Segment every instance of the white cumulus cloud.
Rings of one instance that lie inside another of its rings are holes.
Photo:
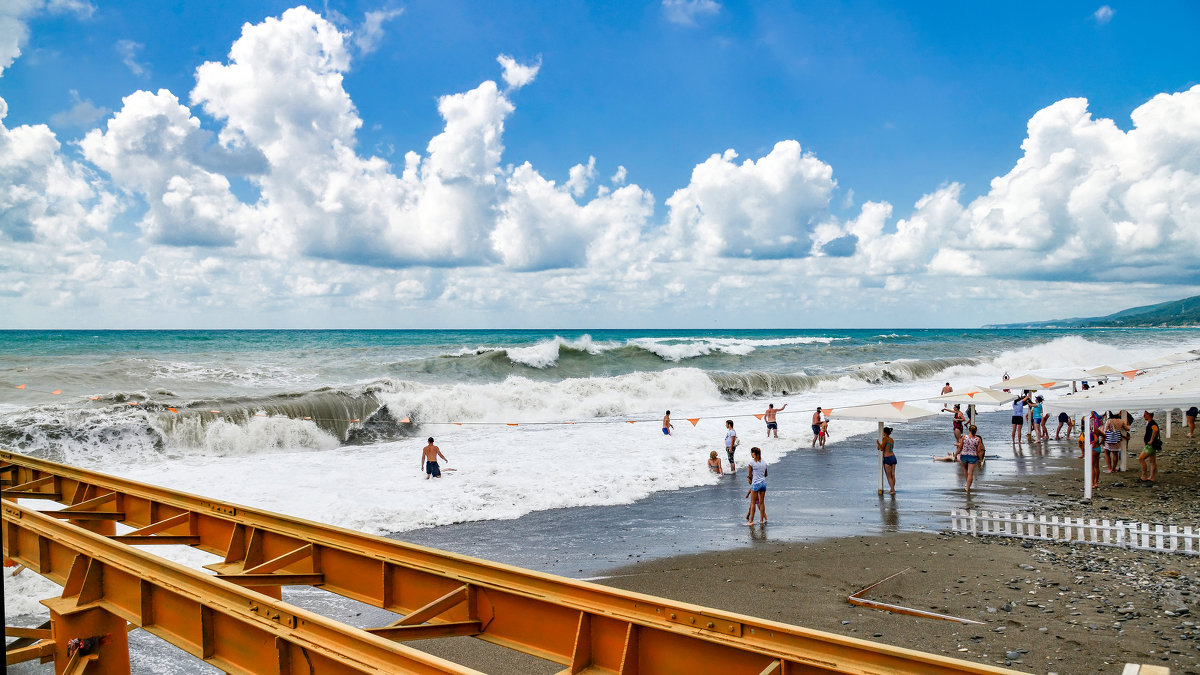
[[[502,67],[502,79],[511,90],[516,90],[533,82],[541,68],[541,60],[540,56],[531,64],[521,64],[509,55],[502,54],[497,57],[497,61]]]
[[[1106,24],[1110,22],[1116,12],[1109,5],[1103,5],[1093,13],[1093,17],[1098,24]]]
[[[766,156],[736,164],[737,153],[732,150],[713,155],[693,169],[689,184],[675,192],[666,202],[669,209],[667,226],[676,256],[750,258],[774,258],[803,257],[809,254],[813,243],[812,233],[827,213],[831,195],[836,186],[831,167],[810,154],[804,153],[798,141],[780,141]]]
[[[96,8],[90,3],[81,0],[1,0],[0,5],[0,76],[21,54],[21,50],[29,38],[28,19],[43,13],[57,14],[70,13],[82,18],[91,17]]]
[[[360,54],[368,54],[377,50],[384,36],[383,24],[403,14],[403,9],[381,9],[366,12],[360,26],[353,31],[353,40]]]

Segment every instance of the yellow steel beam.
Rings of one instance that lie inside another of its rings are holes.
[[[127,526],[146,528],[171,520],[164,533],[200,536],[198,548],[224,557],[224,562],[207,567],[240,584],[284,585],[290,583],[319,584],[326,590],[407,616],[468,584],[472,589],[467,602],[446,609],[439,623],[480,621],[479,639],[525,652],[576,670],[603,669],[612,672],[760,673],[778,661],[784,673],[1010,673],[1014,671],[668,600],[481,560],[157,487],[2,451],[0,460],[19,465],[17,480],[54,476],[63,493],[85,489],[118,491]],[[248,571],[295,554],[307,544],[313,552],[269,574],[247,575]]]
[[[241,673],[279,673],[282,659],[307,660],[315,673],[444,673],[469,674],[477,672],[284,603],[130,547],[112,542],[104,537],[16,505],[3,506],[6,554],[64,586],[63,598],[46,601],[53,614],[67,616],[99,609],[135,624],[225,671]]]

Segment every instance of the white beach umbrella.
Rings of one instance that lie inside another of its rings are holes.
[[[1126,368],[1123,370],[1106,365],[1089,369],[1084,371],[1094,376],[1103,378],[1116,377],[1123,377],[1127,379],[1132,379],[1137,375],[1138,368]]]
[[[863,421],[874,421],[878,423],[878,439],[882,440],[884,423],[889,422],[907,422],[937,416],[938,412],[919,407],[903,401],[890,401],[881,399],[861,405],[824,409],[826,415],[831,419]],[[879,479],[878,494],[882,495],[884,478],[882,453],[879,455]]]
[[[929,398],[930,402],[947,403],[956,403],[998,405],[1002,405],[1015,399],[1016,395],[1011,393],[1007,393],[1001,390],[984,387],[971,387],[964,390]]]
[[[1200,364],[1193,362],[1154,370],[1144,375],[1061,397],[1056,402],[1057,406],[1075,414],[1085,413],[1092,410],[1170,410],[1196,404],[1200,399]],[[1084,498],[1091,498],[1091,461],[1085,461],[1084,480]],[[1085,431],[1087,448],[1096,432],[1091,423],[1091,415],[1086,415]],[[1167,414],[1167,438],[1170,433],[1170,416]]]
[[[1000,390],[983,387],[970,387],[970,388],[934,397],[927,399],[931,402],[946,404],[967,404],[967,416],[968,422],[973,423],[975,418],[975,405],[1002,405],[1015,399],[1017,395]]]
[[[1055,389],[1067,386],[1068,381],[1057,380],[1040,375],[1030,373],[1019,377],[1001,381],[989,386],[994,389],[1025,390],[1040,390]]]

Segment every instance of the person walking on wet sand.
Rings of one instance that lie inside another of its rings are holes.
[[[426,473],[426,479],[432,478],[440,478],[441,474],[440,468],[437,460],[439,457],[443,460],[448,461],[438,446],[434,445],[434,437],[428,437],[428,445],[423,448],[422,457],[422,463]]]
[[[891,436],[893,429],[890,427],[883,427],[883,438],[877,441],[877,448],[883,455],[883,468],[890,487],[890,494],[895,495],[895,471],[897,460],[894,451],[894,441]]]
[[[1138,458],[1141,469],[1141,476],[1138,481],[1148,484],[1155,483],[1157,476],[1157,461],[1156,456],[1162,445],[1159,425],[1154,419],[1153,412],[1145,411],[1143,417],[1146,422],[1146,427],[1144,435],[1144,447]]]
[[[1014,445],[1020,444],[1022,440],[1021,435],[1024,422],[1024,410],[1025,406],[1029,401],[1029,393],[1025,393],[1013,401],[1011,421],[1012,425],[1012,441]]]
[[[731,473],[736,473],[736,468],[734,458],[735,451],[738,444],[738,440],[736,432],[734,429],[734,422],[731,420],[727,420],[726,423],[727,432],[725,438],[725,449],[727,453]]]
[[[748,463],[748,481],[750,489],[747,495],[751,500],[746,519],[747,524],[751,525],[756,507],[760,513],[760,522],[764,524],[768,521],[765,512],[765,501],[768,469],[766,464],[762,461],[760,448],[752,447],[750,451],[753,459]]]
[[[961,409],[961,404],[955,403],[952,409],[944,406],[942,412],[953,412],[953,431],[956,444],[962,436],[964,431],[964,425],[966,418]]]
[[[977,464],[985,452],[984,443],[977,433],[977,425],[971,425],[967,428],[969,433],[960,440],[957,454],[963,466],[966,480],[966,493],[970,494],[974,471]]]
[[[776,419],[777,412],[781,412],[788,406],[785,404],[776,410],[771,402],[764,414],[764,419],[766,423],[767,433],[767,437],[770,438],[773,430],[775,438],[778,438],[778,427]]]
[[[667,410],[664,417],[662,425],[662,430],[664,435],[671,435],[671,430],[673,429],[673,425],[670,419],[670,412],[671,411]]]

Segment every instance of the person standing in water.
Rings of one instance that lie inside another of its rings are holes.
[[[748,481],[750,488],[748,495],[751,501],[746,521],[750,525],[753,521],[754,513],[757,507],[760,514],[760,522],[764,524],[768,521],[765,512],[765,501],[768,469],[766,464],[762,461],[760,448],[752,447],[750,451],[753,459],[748,463]]]
[[[816,447],[818,440],[820,440],[822,429],[822,421],[821,419],[822,409],[818,406],[812,417],[811,423],[811,427],[813,435],[812,447]]]
[[[767,433],[769,439],[773,430],[775,438],[778,438],[778,427],[776,419],[777,412],[781,412],[788,406],[785,404],[776,410],[774,407],[772,402],[768,407],[764,414],[764,419],[766,423]]]
[[[727,432],[725,438],[725,449],[727,453],[731,473],[736,473],[736,468],[734,458],[735,451],[738,444],[738,440],[736,432],[734,429],[734,422],[731,420],[727,420],[726,423]]]
[[[671,411],[667,410],[664,417],[662,425],[662,430],[664,435],[671,435],[671,430],[673,429],[673,425],[670,419],[670,412]]]
[[[946,382],[944,386],[941,391],[941,395],[945,395],[953,392],[953,390],[949,382]]]
[[[439,457],[443,460],[448,461],[438,446],[434,445],[434,437],[428,437],[428,445],[423,448],[422,457],[422,463],[426,473],[426,479],[432,478],[440,478],[441,474],[440,468],[437,461]]]
[[[895,495],[895,469],[897,461],[894,451],[894,441],[891,436],[893,429],[890,427],[883,427],[883,438],[877,441],[877,448],[883,455],[883,468],[890,487],[890,494]]]

